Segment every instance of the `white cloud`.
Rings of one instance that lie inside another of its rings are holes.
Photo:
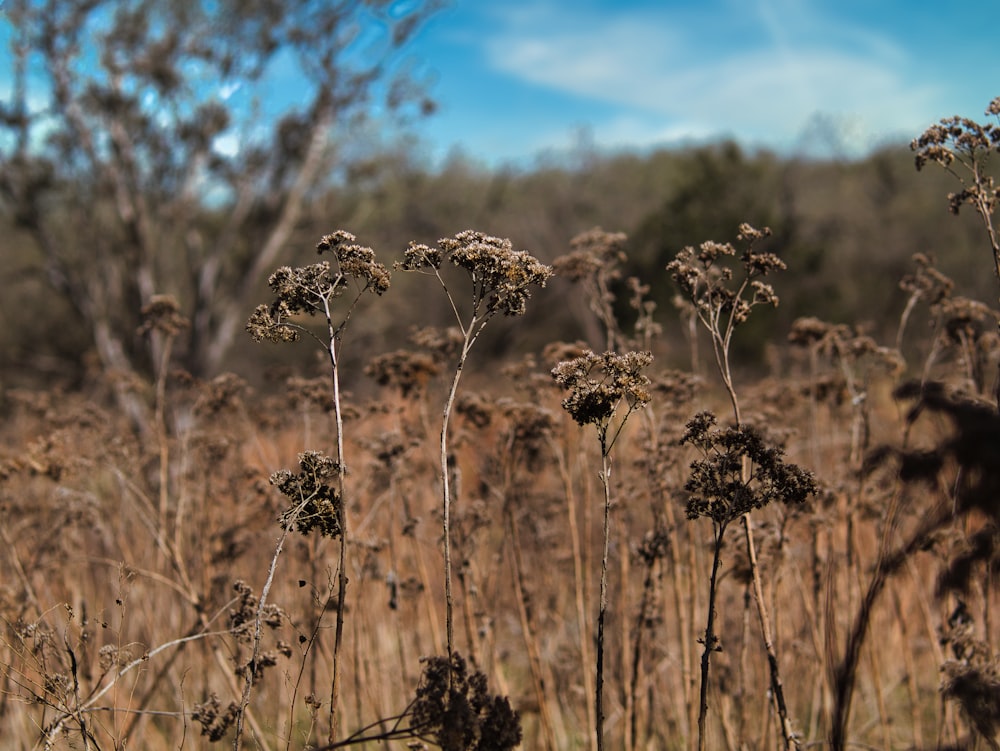
[[[853,122],[863,132],[917,130],[937,118],[932,87],[905,80],[906,53],[890,38],[811,14],[802,4],[779,0],[762,0],[756,4],[714,3],[711,11],[679,13],[653,10],[609,12],[606,16],[583,12],[568,14],[546,5],[506,17],[486,45],[490,65],[519,79],[565,93],[623,108],[642,119],[657,118],[663,132],[699,137],[709,133],[732,134],[757,143],[786,146],[798,136],[818,112]],[[611,134],[628,122],[624,119],[605,128]]]

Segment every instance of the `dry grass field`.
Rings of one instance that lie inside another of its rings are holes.
[[[394,273],[423,273],[430,294],[446,294],[456,312],[453,329],[415,329],[412,349],[373,354],[364,373],[341,373],[342,351],[361,349],[348,324],[389,287],[389,270],[344,232],[322,238],[324,265],[278,271],[247,328],[265,346],[319,346],[326,359],[311,378],[288,377],[263,394],[230,373],[201,383],[165,362],[150,384],[96,372],[86,393],[9,391],[4,395],[0,468],[0,733],[5,748],[192,749],[217,744],[262,749],[342,748],[547,749],[996,748],[1000,717],[995,581],[1000,490],[1000,420],[996,409],[997,311],[961,296],[925,256],[900,283],[909,295],[895,342],[879,342],[850,325],[803,318],[772,336],[771,375],[750,376],[729,360],[730,345],[756,307],[779,304],[783,264],[763,231],[744,225],[737,240],[685,249],[652,285],[675,284],[694,346],[687,371],[667,369],[655,356],[658,328],[641,284],[618,279],[622,237],[596,231],[579,237],[551,269],[495,238],[465,232],[432,248],[412,245]],[[554,342],[531,356],[487,369],[469,368],[482,327],[513,326],[553,272],[576,281],[607,338],[601,353],[578,343]],[[166,343],[186,325],[166,299],[147,311],[148,333]],[[635,325],[617,322],[614,289],[632,294]],[[123,394],[150,406],[142,425],[116,408]],[[340,381],[368,384],[354,396]]]

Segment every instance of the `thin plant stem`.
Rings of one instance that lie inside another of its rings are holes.
[[[335,636],[333,649],[328,742],[332,744],[336,740],[338,719],[340,680],[340,657],[343,639],[343,631],[348,581],[346,569],[346,551],[348,540],[348,523],[346,509],[345,480],[345,460],[342,404],[340,387],[338,347],[340,340],[340,333],[347,322],[350,312],[339,327],[335,328],[332,321],[329,298],[324,301],[328,328],[328,351],[331,369],[331,377],[336,428],[336,460],[340,470],[338,474],[338,490],[341,501],[337,508],[338,523],[340,528],[340,541],[338,555],[338,593],[336,607]]]
[[[594,679],[590,671],[591,660],[590,651],[590,640],[583,625],[586,621],[586,572],[588,568],[584,563],[582,558],[579,523],[577,517],[577,508],[576,497],[565,454],[553,445],[553,452],[557,458],[560,476],[563,484],[567,508],[567,514],[574,567],[574,592],[580,638],[580,650],[585,696],[593,696],[595,691]],[[588,727],[596,727],[596,716],[593,703],[586,701]]]
[[[798,747],[788,713],[772,632],[768,609],[764,599],[751,518],[749,512],[742,517],[745,543],[749,562],[754,598],[758,614],[761,633],[768,660],[772,696],[779,715],[785,750]],[[730,347],[736,323],[736,316],[730,311],[723,327],[721,308],[711,307],[707,324],[712,335],[713,349],[719,371],[730,399],[737,426],[743,425],[739,401],[733,380],[730,359]],[[736,298],[741,299],[749,281],[745,279],[736,293]],[[749,464],[744,460],[743,475],[744,482],[749,481]]]
[[[440,439],[440,466],[443,498],[442,507],[444,574],[446,609],[446,631],[447,653],[449,657],[455,653],[454,640],[454,605],[452,581],[453,577],[451,551],[451,535],[450,516],[452,501],[451,493],[450,472],[448,464],[448,444],[450,420],[456,398],[459,385],[469,350],[475,338],[470,329],[466,335],[447,399],[444,406]]]
[[[607,603],[607,574],[609,554],[611,500],[610,487],[611,466],[606,426],[600,431],[600,439],[602,459],[602,469],[600,477],[604,492],[603,549],[602,554],[598,621],[597,624],[595,707],[597,750],[603,751],[604,745],[603,736],[604,718],[603,695],[604,671],[604,637]]]
[[[722,543],[727,524],[713,522],[713,540],[714,544],[712,568],[710,578],[707,612],[707,622],[702,642],[704,647],[701,659],[701,681],[699,699],[698,730],[698,751],[705,751],[707,747],[706,726],[708,703],[709,674],[711,653],[717,649],[717,638],[714,631],[715,617],[715,604],[718,581],[718,575],[721,559]]]

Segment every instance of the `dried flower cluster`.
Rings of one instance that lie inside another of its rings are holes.
[[[543,288],[553,271],[525,251],[515,251],[510,240],[495,237],[468,229],[453,237],[439,240],[438,248],[412,242],[404,252],[404,260],[396,267],[407,271],[439,270],[445,260],[467,271],[473,282],[473,305],[477,312],[485,302],[487,315],[500,312],[508,316],[524,315],[532,284]]]
[[[772,253],[754,251],[754,244],[772,234],[769,229],[758,230],[745,223],[740,226],[738,238],[748,245],[740,257],[743,268],[743,281],[734,289],[729,285],[734,279],[733,269],[721,262],[726,258],[736,256],[736,249],[731,243],[703,242],[698,248],[687,246],[666,267],[672,278],[695,307],[698,314],[704,322],[717,321],[720,315],[731,316],[734,323],[741,323],[747,320],[752,307],[759,305],[777,306],[778,298],[771,286],[756,279],[772,271],[786,269],[785,263]],[[742,296],[748,284],[752,293],[749,299]]]
[[[689,422],[680,443],[695,446],[704,457],[691,463],[691,472],[684,489],[688,492],[687,514],[689,518],[708,517],[722,526],[755,509],[759,509],[774,501],[799,505],[818,490],[813,474],[795,465],[783,462],[783,449],[767,444],[760,432],[748,425],[717,429],[715,415],[702,411]]]
[[[507,698],[490,695],[486,678],[480,671],[469,674],[464,658],[455,653],[450,660],[444,657],[432,657],[424,660],[425,666],[411,710],[410,727],[420,737],[432,736],[434,743],[444,751],[507,751],[520,745],[522,734],[519,716],[511,707]]]
[[[216,693],[212,693],[206,701],[195,705],[191,718],[201,726],[201,735],[206,736],[210,742],[216,742],[222,739],[231,726],[235,723],[239,712],[239,706],[234,702],[230,702],[227,707],[223,708]]]
[[[174,336],[189,327],[190,323],[181,313],[179,304],[173,296],[165,295],[156,295],[151,298],[149,303],[141,308],[142,323],[137,333],[144,334],[154,330],[168,336]]]
[[[292,504],[281,514],[279,521],[283,529],[293,529],[306,535],[314,528],[318,528],[322,535],[337,538],[341,533],[338,511],[342,500],[338,491],[329,481],[344,473],[344,468],[331,458],[319,452],[310,451],[299,454],[300,473],[294,474],[289,470],[281,470],[272,474],[270,481]]]
[[[276,298],[270,306],[262,305],[257,307],[245,327],[255,341],[287,342],[297,340],[301,327],[289,321],[297,314],[322,314],[330,320],[332,300],[343,295],[353,281],[358,297],[367,290],[381,296],[390,287],[390,275],[386,267],[375,261],[375,254],[372,249],[355,244],[355,236],[343,231],[338,231],[322,238],[317,246],[318,253],[331,252],[335,257],[335,263],[327,261],[296,268],[285,266],[278,268],[267,281]]]
[[[440,367],[435,358],[426,353],[401,349],[375,356],[364,369],[365,374],[371,377],[380,385],[397,389],[402,397],[406,398],[415,393],[421,393],[430,379],[440,373]]]
[[[252,589],[247,583],[238,579],[232,586],[237,595],[237,601],[234,607],[229,610],[229,629],[243,640],[252,637],[251,631],[258,617],[259,602]],[[260,613],[261,623],[273,629],[279,628],[285,616],[279,606],[268,603]]]
[[[579,425],[594,424],[600,427],[606,425],[623,401],[627,403],[630,410],[645,406],[651,399],[649,389],[651,380],[640,371],[652,362],[652,354],[648,352],[629,352],[622,354],[611,352],[597,354],[588,350],[581,356],[560,363],[550,371],[556,383],[571,392],[562,402],[563,407]]]
[[[902,368],[903,364],[897,351],[880,345],[870,336],[859,331],[857,327],[845,324],[835,324],[822,321],[814,317],[805,317],[796,319],[788,333],[788,342],[794,345],[813,349],[820,354],[844,362],[854,362],[870,356],[874,361],[882,364],[891,372],[897,372]]]
[[[981,124],[971,119],[956,117],[944,118],[937,124],[931,126],[919,137],[911,142],[911,150],[916,151],[915,162],[918,171],[930,161],[938,164],[959,178],[963,185],[963,190],[948,195],[950,210],[957,215],[962,204],[969,204],[992,213],[1000,199],[1000,188],[996,187],[993,178],[982,173],[982,162],[991,151],[1000,152],[1000,126],[991,123]],[[1000,111],[999,98],[993,100],[985,114],[997,116]],[[956,172],[953,165],[956,161],[970,173],[971,183]]]
[[[553,261],[553,269],[561,277],[575,281],[600,280],[604,283],[619,279],[621,275],[620,264],[624,263],[627,259],[623,249],[627,238],[624,233],[609,233],[600,228],[594,228],[573,238],[570,243],[571,252]]]
[[[974,619],[964,600],[959,600],[941,633],[941,644],[950,646],[953,656],[941,666],[942,678],[941,692],[943,697],[955,701],[970,724],[986,741],[990,748],[997,748],[996,738],[1000,729],[1000,660],[994,657],[989,643],[977,638]]]
[[[912,258],[917,267],[916,273],[904,275],[899,283],[900,288],[911,296],[923,300],[929,305],[933,306],[950,295],[955,283],[936,268],[936,260],[933,255],[921,253],[915,253]]]

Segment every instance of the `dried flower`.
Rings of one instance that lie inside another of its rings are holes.
[[[436,248],[412,242],[404,252],[404,261],[395,267],[411,271],[439,270],[446,259],[469,273],[473,286],[473,305],[477,313],[485,301],[487,315],[499,312],[509,316],[524,315],[531,285],[543,287],[552,275],[552,269],[524,251],[515,251],[510,240],[495,237],[471,230],[466,230],[451,238],[440,239]]]
[[[167,336],[174,336],[189,327],[190,323],[180,312],[180,307],[177,301],[173,296],[165,295],[154,295],[146,305],[141,308],[142,323],[137,331],[141,335],[155,330]]]
[[[929,162],[937,163],[957,178],[963,186],[962,190],[948,195],[949,210],[956,215],[963,204],[970,204],[985,218],[994,211],[1000,198],[1000,189],[995,184],[993,177],[984,173],[985,160],[992,151],[1000,151],[1000,126],[990,123],[984,125],[970,119],[955,116],[943,119],[926,129],[922,135],[911,142],[911,150],[915,152],[915,166],[919,171]],[[995,99],[989,106],[986,113],[995,115],[997,107]],[[995,252],[996,254],[996,238],[992,237]]]
[[[571,252],[556,259],[553,263],[555,273],[572,281],[584,281],[601,277],[605,282],[621,278],[620,264],[628,260],[623,250],[627,237],[622,233],[609,233],[598,227],[575,236],[570,242]]]
[[[217,695],[213,692],[206,701],[195,705],[192,718],[201,725],[201,734],[208,737],[209,742],[215,742],[221,740],[231,726],[235,723],[239,710],[238,704],[232,702],[223,710]]]
[[[599,427],[606,426],[620,404],[625,401],[631,410],[645,406],[651,399],[649,390],[650,379],[639,371],[652,362],[652,354],[648,352],[629,352],[622,354],[607,352],[600,355],[588,350],[583,355],[556,365],[551,372],[556,383],[572,392],[561,403],[579,425],[594,424]]]
[[[747,424],[717,430],[715,416],[709,412],[701,412],[690,420],[680,443],[695,446],[704,457],[691,463],[691,472],[684,489],[688,492],[687,514],[689,518],[708,517],[720,525],[724,525],[775,500],[788,504],[803,503],[807,497],[816,493],[817,487],[813,474],[783,460],[784,453],[780,447],[768,445],[756,429]]]
[[[279,523],[283,529],[293,528],[304,535],[317,526],[323,536],[338,537],[341,533],[338,511],[342,501],[339,491],[328,481],[345,472],[344,468],[331,458],[319,452],[311,451],[299,454],[300,473],[294,474],[288,470],[280,470],[271,476],[270,481],[292,504],[279,516]]]
[[[489,695],[486,676],[479,672],[468,674],[465,660],[457,652],[450,660],[444,657],[432,657],[423,659],[425,666],[411,710],[410,727],[419,736],[432,735],[442,751],[507,751],[519,746],[522,736],[519,715],[511,708],[507,698]]]
[[[238,594],[236,607],[229,610],[229,626],[231,631],[243,639],[248,639],[252,637],[252,626],[257,621],[259,601],[248,584],[242,580],[237,580],[233,585],[233,590]],[[267,603],[261,611],[260,616],[261,623],[273,629],[279,628],[282,624],[284,613],[277,605]]]
[[[380,355],[372,359],[363,371],[380,385],[393,387],[398,390],[403,398],[409,397],[413,392],[422,393],[428,381],[441,371],[436,359],[429,354],[402,349]]]
[[[298,338],[301,327],[290,320],[297,314],[321,314],[330,322],[332,301],[343,295],[353,281],[357,294],[350,306],[366,291],[381,295],[390,287],[390,275],[386,267],[376,262],[374,250],[354,244],[355,237],[348,232],[338,231],[322,238],[317,246],[318,253],[331,252],[335,257],[334,264],[328,261],[297,268],[285,266],[279,268],[268,278],[268,284],[276,298],[270,305],[259,305],[249,319],[246,328],[255,341],[290,342]]]

